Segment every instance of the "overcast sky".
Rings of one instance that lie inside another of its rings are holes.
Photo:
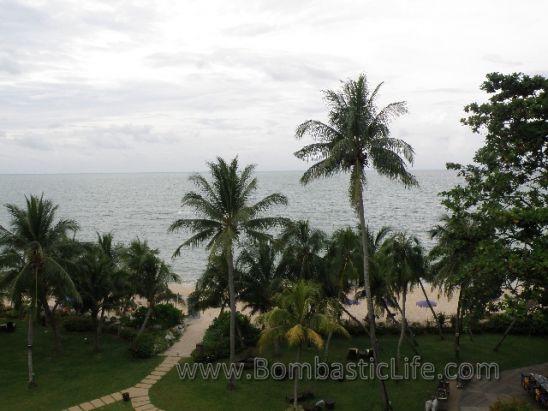
[[[324,120],[326,113],[320,90],[337,88],[341,79],[354,78],[363,71],[373,85],[384,80],[381,103],[406,99],[410,113],[393,123],[393,135],[412,143],[416,152],[415,169],[440,169],[448,161],[469,162],[482,140],[460,124],[464,104],[484,98],[478,87],[490,71],[548,74],[548,38],[545,19],[548,14],[548,1],[438,1],[303,1],[287,0],[115,1],[22,1],[0,0],[0,173],[187,171],[204,169],[204,163],[218,155],[229,157],[238,154],[243,162],[257,163],[260,170],[300,169],[306,166],[291,154],[304,143],[294,139],[295,127],[309,118]]]

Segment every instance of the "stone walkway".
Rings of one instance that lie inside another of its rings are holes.
[[[463,390],[458,410],[461,411],[489,411],[489,405],[499,399],[507,399],[516,398],[530,403],[534,410],[540,410],[536,403],[529,397],[521,385],[521,378],[520,373],[536,372],[544,375],[548,375],[548,363],[536,365],[500,372],[500,380],[474,380]]]
[[[163,354],[166,359],[141,381],[133,386],[111,394],[68,408],[67,411],[85,411],[94,410],[122,400],[122,392],[129,392],[132,407],[137,411],[161,411],[151,403],[149,395],[150,388],[178,363],[181,358],[189,357],[196,344],[202,341],[203,335],[210,323],[204,321],[193,323],[191,319],[186,325],[183,335],[178,341]]]

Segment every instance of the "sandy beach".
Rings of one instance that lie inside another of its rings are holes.
[[[408,294],[407,299],[406,308],[408,321],[413,322],[421,322],[432,321],[432,314],[429,308],[422,308],[417,306],[416,302],[425,299],[420,287],[416,287]],[[437,302],[435,309],[436,313],[442,312],[448,315],[456,313],[457,296],[453,296],[450,300],[444,295],[439,295],[437,290],[431,291],[429,285],[425,284],[425,288],[428,295],[429,299]],[[209,309],[200,313],[198,317],[192,320],[192,326],[193,332],[197,332],[204,331],[218,314],[220,309]],[[173,292],[181,295],[185,300],[194,289],[194,283],[185,283],[177,284],[170,284],[170,288]],[[357,318],[362,319],[366,316],[367,311],[366,306],[366,301],[362,300],[359,304],[355,305],[347,306],[348,311]],[[382,318],[378,318],[378,321],[384,321],[387,319],[383,316]],[[187,311],[181,303],[180,307],[183,311]],[[239,307],[240,310],[244,307]]]

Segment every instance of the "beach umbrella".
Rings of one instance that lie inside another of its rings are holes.
[[[428,308],[429,306],[428,302],[430,302],[430,304],[432,307],[436,307],[437,306],[437,302],[433,300],[420,300],[416,302],[416,304],[417,306],[423,308]]]
[[[416,302],[416,305],[421,308],[429,308],[429,303],[430,301],[430,305],[433,307],[437,306],[437,302],[436,301],[427,299],[428,300],[420,300]],[[428,313],[427,316],[427,320],[426,320],[428,323]]]

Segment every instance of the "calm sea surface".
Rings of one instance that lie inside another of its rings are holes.
[[[184,193],[194,188],[188,180],[189,173],[142,174],[20,175],[0,175],[0,204],[10,203],[23,204],[25,195],[42,193],[59,205],[59,216],[77,220],[82,228],[77,237],[83,240],[95,239],[95,232],[112,232],[116,240],[126,242],[137,237],[148,240],[150,245],[160,249],[162,256],[169,260],[174,250],[185,238],[185,234],[168,234],[167,229],[176,218],[193,216],[192,210],[181,210],[180,201]],[[427,233],[443,213],[437,193],[456,185],[460,180],[453,171],[414,171],[421,187],[409,189],[369,172],[366,193],[366,218],[370,226],[375,230],[384,225],[415,234],[428,247],[432,246]],[[296,219],[308,219],[313,226],[330,233],[343,226],[356,225],[356,219],[348,200],[348,177],[343,175],[319,181],[304,187],[298,182],[302,172],[258,172],[259,188],[258,197],[274,192],[281,192],[289,198],[289,205],[275,209],[276,214]],[[204,268],[206,252],[202,249],[184,250],[182,256],[170,262],[183,281],[194,281]],[[0,210],[0,224],[5,226],[8,222],[7,210],[2,206]]]

